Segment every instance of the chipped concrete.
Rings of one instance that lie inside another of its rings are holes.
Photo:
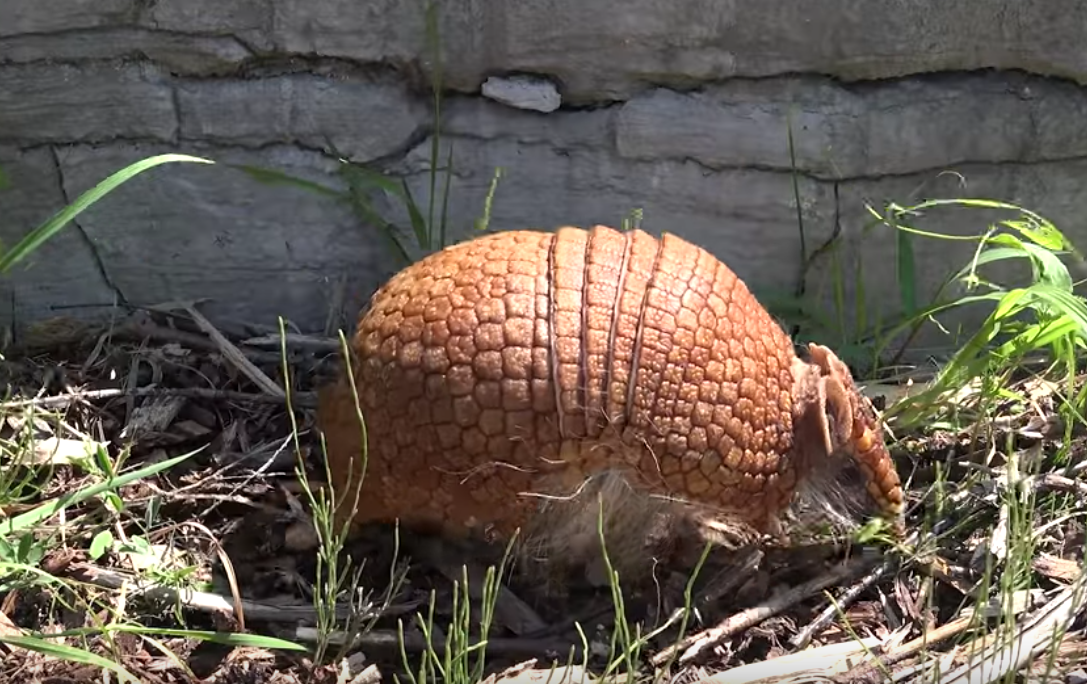
[[[554,83],[548,79],[527,76],[497,77],[491,76],[484,81],[481,88],[481,93],[484,97],[514,108],[549,113],[561,107],[561,97]]]

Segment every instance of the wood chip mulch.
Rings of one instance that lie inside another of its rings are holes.
[[[473,548],[450,557],[447,546],[403,530],[375,529],[349,541],[343,555],[359,573],[358,591],[343,593],[336,606],[337,629],[365,628],[352,643],[338,632],[322,664],[312,662],[313,653],[217,643],[157,630],[180,629],[269,636],[313,647],[322,626],[313,601],[319,569],[318,543],[299,470],[315,490],[325,476],[312,435],[315,389],[337,372],[338,339],[288,332],[284,366],[279,330],[244,324],[214,326],[191,304],[140,310],[105,327],[59,318],[40,325],[5,353],[0,378],[8,391],[0,426],[0,490],[27,496],[0,500],[0,525],[44,500],[78,491],[97,480],[87,462],[123,463],[124,472],[195,451],[194,455],[165,472],[121,487],[119,514],[101,495],[71,507],[34,528],[41,557],[24,559],[54,581],[0,572],[0,638],[90,628],[118,622],[147,628],[54,640],[91,651],[148,682],[349,682],[408,681],[404,658],[416,669],[427,641],[418,623],[434,596],[435,644],[440,654],[453,613],[453,585],[466,561],[477,593],[484,568],[502,549]],[[715,549],[691,592],[695,608],[683,635],[678,630],[691,566],[658,568],[644,586],[625,587],[624,602],[629,623],[656,633],[631,660],[639,669],[638,680],[739,682],[802,681],[805,673],[838,682],[932,681],[933,666],[972,682],[995,670],[977,670],[1010,653],[1000,642],[1000,613],[1018,620],[1014,634],[1059,623],[1063,630],[1050,645],[1020,658],[1032,681],[1087,683],[1083,599],[1067,597],[1083,580],[1085,492],[1080,429],[1072,430],[1071,464],[1054,460],[1065,432],[1054,427],[1055,393],[1040,385],[1033,394],[1035,411],[1011,410],[980,436],[947,432],[903,437],[894,449],[910,482],[915,552],[897,555],[877,546],[830,542],[793,549]],[[486,650],[489,682],[588,681],[607,668],[616,612],[609,588],[578,581],[547,593],[515,577],[504,580]],[[100,668],[0,643],[0,682],[103,682]],[[1009,491],[1030,496],[1034,519],[1024,522],[1005,503]],[[994,604],[1001,590],[982,581],[987,566],[995,569],[993,583],[1009,582],[1015,606]],[[1030,563],[1009,566],[1023,532],[1032,529]],[[296,452],[284,389],[287,377],[302,450]],[[92,558],[92,538],[110,529],[114,544]],[[942,471],[945,505],[937,509],[933,485]],[[611,671],[625,678],[628,662],[620,657]]]

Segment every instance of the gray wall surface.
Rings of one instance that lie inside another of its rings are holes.
[[[737,2],[733,0],[445,0],[440,6],[443,150],[452,144],[455,169],[449,201],[450,227],[457,239],[470,234],[497,167],[503,169],[493,204],[492,230],[618,223],[639,208],[645,230],[674,232],[711,250],[758,291],[795,289],[800,265],[799,212],[810,251],[841,230],[848,298],[859,263],[869,308],[897,309],[894,235],[886,228],[863,233],[870,218],[865,205],[971,195],[1018,203],[1055,221],[1078,245],[1087,241],[1084,213],[1087,163],[1087,5],[1069,0],[854,0]],[[214,158],[217,166],[167,165],[136,179],[88,211],[0,286],[0,317],[17,332],[48,316],[99,316],[117,301],[139,305],[198,300],[211,320],[272,324],[283,314],[305,331],[322,331],[340,292],[347,321],[396,265],[370,225],[361,224],[348,207],[304,188],[260,183],[225,163],[263,166],[338,187],[337,155],[406,178],[418,201],[426,205],[434,117],[424,0],[2,0],[0,12],[0,238],[6,246],[121,166],[153,153],[182,152]],[[929,239],[916,242],[918,271],[928,291],[967,260],[975,245]],[[918,228],[970,235],[985,229],[985,216],[970,212],[933,212]],[[809,288],[825,292],[836,271],[827,260],[815,266]],[[401,226],[408,222],[402,205],[379,198],[378,207]],[[928,345],[951,343],[930,330]],[[787,141],[792,125],[796,168]]]

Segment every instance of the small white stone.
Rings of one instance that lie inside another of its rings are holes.
[[[482,96],[512,107],[548,113],[558,109],[561,104],[561,97],[554,83],[544,78],[527,76],[496,77],[492,76],[487,79],[482,86]]]

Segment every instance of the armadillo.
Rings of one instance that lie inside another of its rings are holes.
[[[675,235],[599,227],[492,232],[434,252],[394,275],[373,295],[349,341],[353,384],[344,378],[322,390],[317,413],[333,487],[343,504],[336,514],[355,523],[391,521],[454,533],[477,529],[504,538],[530,522],[543,496],[565,496],[597,473],[618,472],[638,490],[706,506],[769,534],[780,531],[781,517],[800,488],[843,454],[860,468],[868,497],[899,527],[904,493],[873,409],[857,390],[848,367],[828,348],[811,343],[802,360],[790,338],[731,269],[704,249]],[[363,439],[367,445],[365,477],[359,487]]]

